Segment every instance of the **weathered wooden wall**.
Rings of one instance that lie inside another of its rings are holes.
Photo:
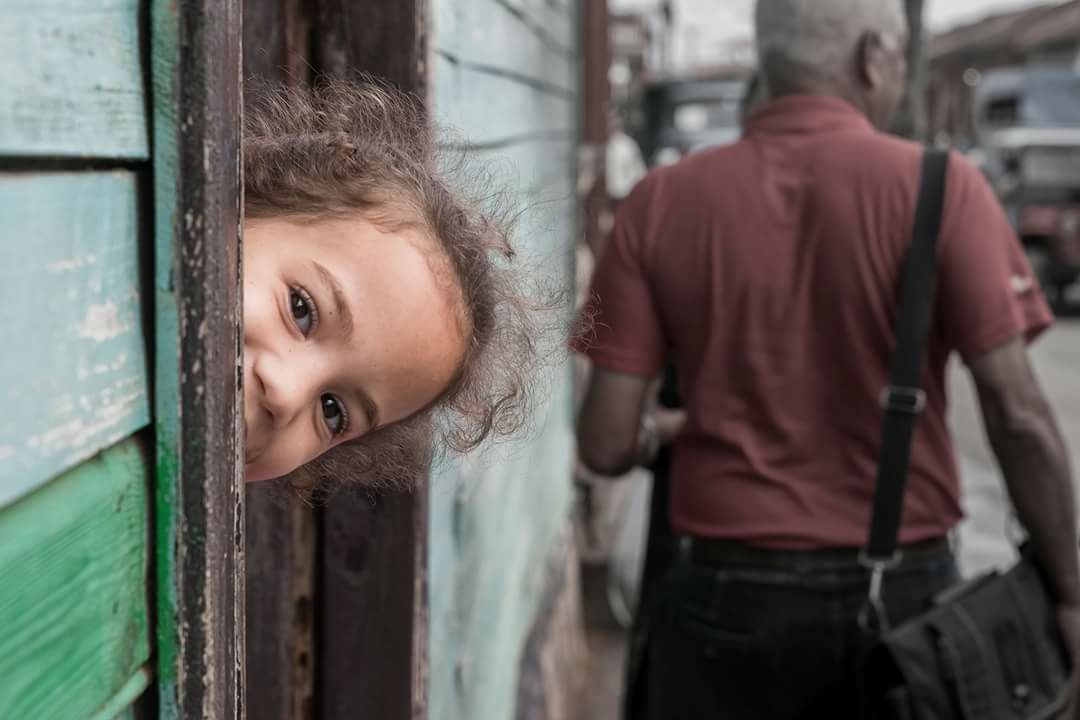
[[[238,0],[174,3],[167,0],[0,1],[0,298],[10,317],[0,334],[0,667],[0,718],[134,718],[138,708],[159,717],[237,717],[243,623],[237,604],[237,541],[243,534],[237,451],[239,267],[238,252]]]
[[[546,586],[551,582],[552,556],[569,523],[571,503],[572,433],[568,375],[562,369],[551,372],[549,397],[527,439],[463,462],[444,465],[434,473],[430,491],[430,678],[429,717],[433,720],[508,720],[514,716],[521,665],[530,631],[537,622]],[[569,286],[574,242],[576,155],[578,116],[578,3],[574,0],[433,0],[433,115],[451,127],[478,163],[490,163],[524,210],[515,237],[525,256],[541,260],[545,270]]]
[[[51,0],[40,3],[0,3],[0,225],[0,298],[10,317],[0,334],[0,610],[0,717],[57,719],[115,715],[132,703],[149,685],[153,610],[149,599],[151,442],[151,378],[144,325],[149,308],[145,268],[151,239],[142,229],[141,214],[147,210],[141,170],[148,155],[147,97],[139,51],[146,38],[134,0],[118,0],[82,10]]]

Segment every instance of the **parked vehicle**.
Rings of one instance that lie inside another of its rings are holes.
[[[1067,291],[1080,277],[1080,73],[1070,67],[1040,67],[992,70],[982,77],[975,98],[976,132],[984,169],[1023,242],[1033,266],[1051,302],[1060,308],[1067,303]]]
[[[645,113],[645,125],[641,143],[644,155],[650,165],[660,165],[674,162],[689,153],[708,147],[736,141],[741,131],[740,120],[740,107],[748,83],[744,77],[734,76],[720,79],[693,79],[677,78],[654,81],[647,86],[644,97]]]

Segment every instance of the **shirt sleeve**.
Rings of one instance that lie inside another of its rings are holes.
[[[587,355],[593,363],[608,370],[651,378],[657,376],[663,368],[667,344],[643,256],[643,245],[648,187],[646,183],[636,189],[619,208],[612,236],[596,267],[593,277],[584,325],[588,329],[573,342],[574,349]]]
[[[945,212],[940,241],[940,264],[938,289],[947,342],[968,362],[1020,336],[1032,341],[1052,324],[1053,318],[1019,240],[989,184],[977,168],[957,153],[952,153],[946,192]]]

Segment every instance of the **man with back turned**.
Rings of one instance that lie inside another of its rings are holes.
[[[582,460],[598,473],[620,475],[663,441],[673,438],[671,518],[681,549],[654,617],[649,659],[650,717],[656,720],[858,718],[857,667],[865,641],[856,620],[867,593],[867,571],[857,559],[867,536],[881,437],[880,391],[888,384],[902,271],[911,238],[923,147],[885,134],[904,87],[907,28],[898,0],[758,0],[755,18],[761,76],[771,100],[750,118],[743,141],[695,155],[649,174],[620,207],[613,237],[594,274],[595,332],[584,350],[595,365],[578,428]],[[938,253],[938,276],[922,383],[927,400],[917,428],[903,513],[900,565],[885,578],[884,600],[893,625],[920,614],[930,598],[958,579],[949,537],[961,518],[959,477],[946,421],[946,362],[955,352],[974,378],[987,432],[1018,514],[1051,584],[1068,644],[1080,648],[1080,596],[1073,486],[1063,441],[1029,361],[1026,346],[1053,322],[1013,230],[980,172],[956,153],[951,155]],[[645,412],[647,389],[669,359],[677,368],[686,417]]]

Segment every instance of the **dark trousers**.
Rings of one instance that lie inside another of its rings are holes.
[[[650,720],[857,720],[859,716],[858,667],[868,643],[857,622],[869,583],[868,572],[852,560],[793,553],[773,561],[727,561],[713,566],[694,561],[684,548],[666,580],[663,596],[654,608],[648,657],[648,703]],[[959,580],[954,557],[946,548],[909,558],[886,575],[883,593],[890,621],[894,626],[923,612],[932,596]]]

